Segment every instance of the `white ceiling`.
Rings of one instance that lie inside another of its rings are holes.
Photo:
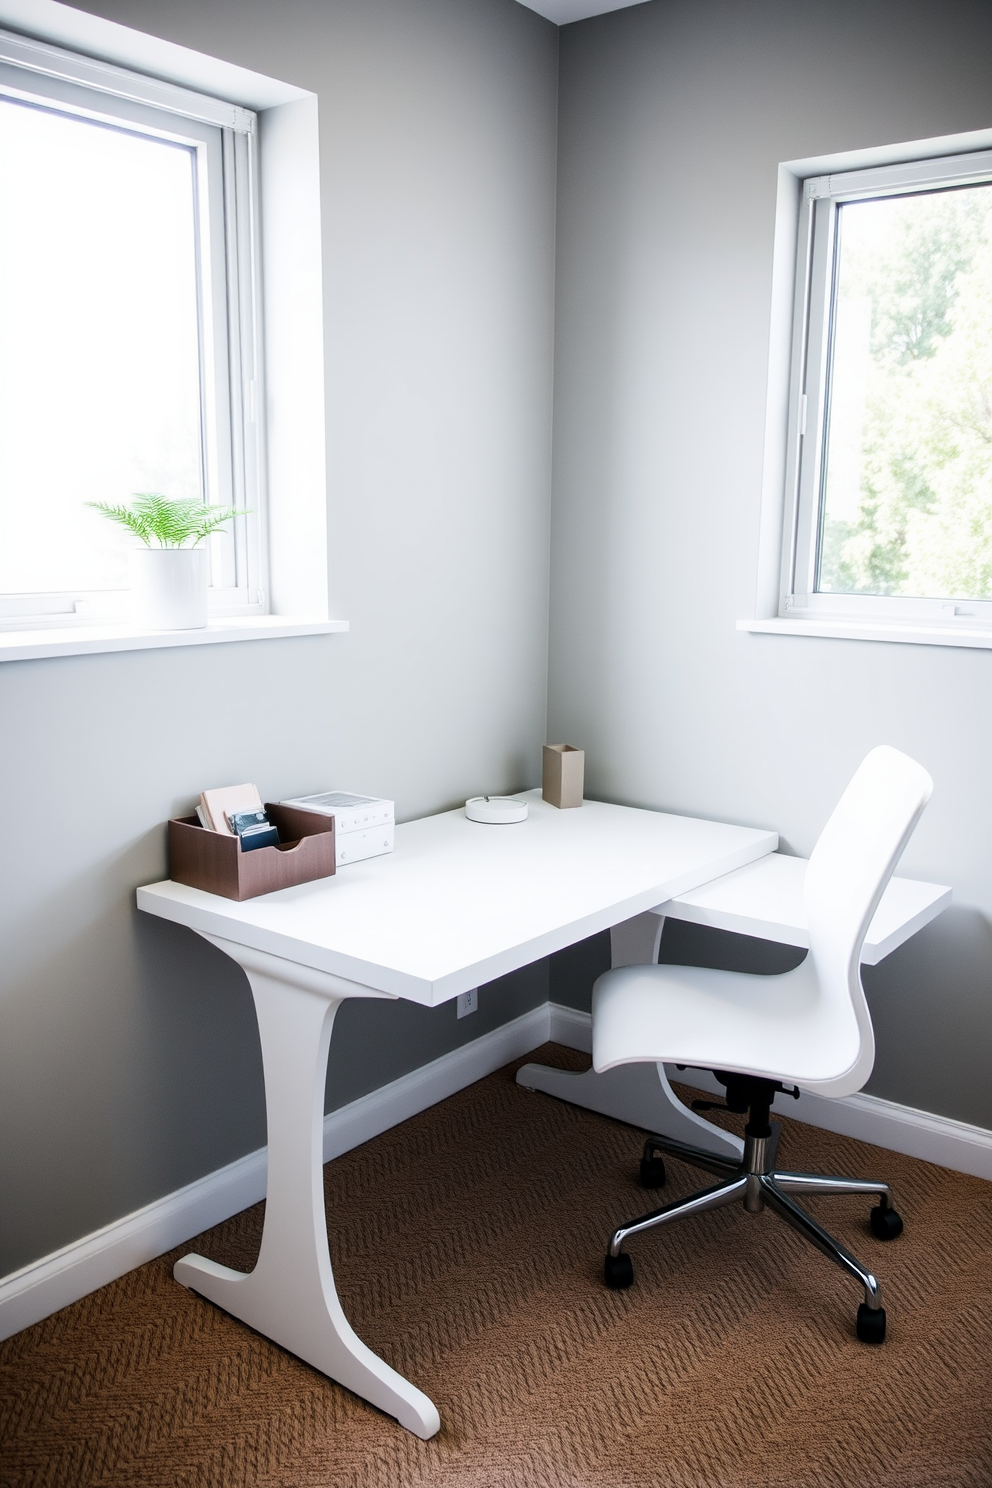
[[[518,0],[523,4],[555,23],[561,25],[630,6],[634,4],[644,3],[644,0]]]

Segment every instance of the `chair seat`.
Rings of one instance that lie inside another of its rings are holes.
[[[843,1077],[855,1067],[862,1044],[854,1008],[840,1009],[823,998],[810,956],[798,968],[781,976],[760,976],[690,967],[646,965],[620,968],[605,974],[597,983],[593,1003],[593,1065],[598,1073],[629,1062],[663,1062],[752,1074],[839,1096],[861,1087],[857,1077],[847,1091]]]

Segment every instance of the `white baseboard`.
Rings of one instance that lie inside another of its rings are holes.
[[[546,1003],[530,1011],[324,1117],[323,1161],[327,1162],[476,1082],[550,1039],[550,1005]]]
[[[774,1107],[778,1113],[814,1126],[992,1181],[992,1131],[861,1093],[835,1100],[804,1092],[798,1100],[779,1096]],[[550,1004],[550,1039],[575,1049],[591,1053],[591,1015],[559,1004]],[[669,1065],[668,1076],[711,1094],[723,1094],[723,1088],[707,1070],[687,1070],[681,1073]]]
[[[265,1197],[266,1151],[263,1147],[7,1276],[0,1279],[0,1340],[5,1339]],[[324,1117],[323,1153],[325,1162],[344,1153],[531,1051],[550,1037],[550,1005],[545,1004]]]
[[[549,1003],[550,1040],[581,1052],[591,1054],[592,1048],[591,1014],[574,1009],[565,1005]]]

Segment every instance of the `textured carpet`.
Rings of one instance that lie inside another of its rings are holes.
[[[889,1178],[907,1225],[903,1237],[885,1246],[870,1236],[863,1199],[814,1200],[816,1214],[881,1276],[889,1320],[887,1343],[873,1350],[853,1337],[859,1289],[770,1214],[752,1218],[735,1206],[630,1242],[638,1280],[630,1291],[612,1294],[599,1280],[608,1231],[652,1205],[635,1183],[638,1135],[618,1124],[517,1088],[507,1068],[329,1165],[325,1171],[334,1264],[344,1307],[361,1338],[436,1400],[441,1434],[426,1444],[174,1282],[170,1263],[191,1248],[246,1270],[257,1252],[261,1204],[0,1345],[0,1481],[5,1487],[251,1488],[649,1488],[990,1488],[992,1473],[992,1185],[794,1123],[785,1124],[782,1165]],[[667,1194],[674,1196],[711,1181],[672,1161]],[[588,1062],[552,1045],[539,1057],[576,1068]]]

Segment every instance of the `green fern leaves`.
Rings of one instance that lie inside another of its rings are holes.
[[[229,521],[246,513],[231,508],[208,506],[193,498],[171,499],[157,493],[136,493],[130,506],[101,502],[90,502],[86,504],[139,537],[146,546],[151,547],[154,541],[159,547],[180,548],[187,544],[193,546]]]

